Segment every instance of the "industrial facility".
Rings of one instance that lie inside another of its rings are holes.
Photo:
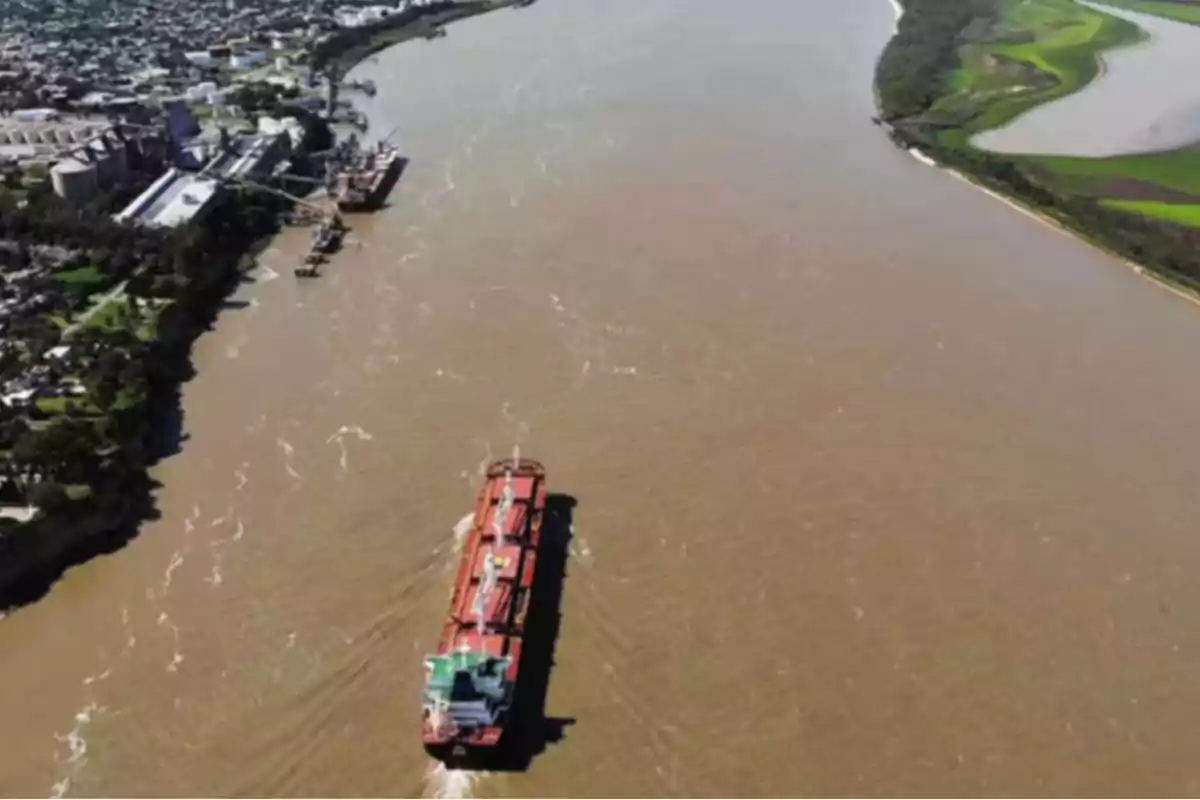
[[[196,172],[173,166],[144,192],[114,217],[118,221],[160,227],[173,227],[197,220],[219,202],[228,182],[267,180],[290,153],[290,139],[283,131],[272,134],[264,133],[246,134],[232,138],[223,149],[218,147],[215,155],[207,157],[211,143],[194,143],[185,148],[180,160],[192,159],[203,160],[204,166]]]

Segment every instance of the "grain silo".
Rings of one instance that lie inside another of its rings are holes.
[[[52,186],[55,192],[69,202],[79,204],[87,202],[97,191],[97,173],[95,164],[83,162],[75,158],[67,158],[54,165],[50,170]]]

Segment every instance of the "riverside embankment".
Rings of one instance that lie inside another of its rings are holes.
[[[1035,0],[1021,4],[1000,0],[978,0],[956,8],[954,17],[938,16],[941,0],[909,0],[908,12],[878,64],[877,83],[881,115],[895,141],[999,193],[1152,272],[1172,286],[1191,289],[1200,277],[1195,220],[1200,220],[1200,161],[1191,150],[1102,158],[1002,154],[978,148],[972,141],[987,140],[984,132],[1053,108],[1100,74],[1100,52],[1143,40],[1144,33],[1130,22],[1070,0]]]
[[[441,40],[386,50],[353,73],[381,86],[364,108],[381,134],[394,128],[411,162],[384,211],[355,221],[352,239],[320,282],[281,279],[308,243],[305,231],[285,231],[194,354],[198,375],[184,387],[186,443],[156,470],[162,516],[124,550],[71,571],[49,596],[0,622],[1,785],[12,794],[123,795],[383,796],[471,792],[484,796],[1193,794],[1200,637],[1198,444],[1188,435],[1200,378],[1182,368],[1200,336],[1200,314],[1076,241],[1053,233],[899,152],[869,124],[873,62],[893,29],[889,5],[876,0],[815,4],[761,0],[744,16],[715,0],[543,0],[524,11],[465,20]],[[549,466],[552,489],[577,498],[545,713],[576,720],[521,773],[431,775],[417,735],[422,654],[436,641],[455,564],[453,527],[472,507],[480,463],[516,445]]]

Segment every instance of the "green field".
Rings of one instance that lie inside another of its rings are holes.
[[[1180,225],[1200,228],[1200,204],[1176,204],[1152,201],[1103,200],[1102,204],[1108,207],[1149,217],[1160,219]]]
[[[1200,3],[1192,2],[1166,2],[1150,0],[1096,0],[1097,3],[1136,11],[1187,23],[1200,25]]]
[[[1094,190],[1114,179],[1131,179],[1178,192],[1195,195],[1200,203],[1200,150],[1186,149],[1165,153],[1096,158],[1052,156],[1030,156],[1028,161],[1070,180],[1072,186],[1082,191]]]
[[[1136,25],[1067,0],[999,0],[1000,19],[969,27],[959,51],[960,65],[945,78],[945,92],[920,121],[934,126],[938,145],[959,150],[973,150],[972,139],[981,132],[1002,126],[1030,109],[1078,91],[1100,75],[1101,53],[1142,41],[1146,35]],[[1013,158],[1014,162],[1061,194],[1091,196],[1107,207],[1189,227],[1200,227],[1200,149],[1193,147],[1170,152],[1103,158],[1040,156],[1032,154]],[[1200,24],[1200,1],[1186,4],[1147,0],[1102,0],[1108,4]]]
[[[981,30],[960,49],[961,65],[949,76],[947,93],[926,114],[931,121],[951,124],[941,135],[944,144],[961,147],[976,133],[1001,126],[1031,108],[1075,92],[1099,74],[1098,52],[1142,41],[1143,33],[1135,25],[1076,4],[1073,0],[1001,0],[1001,19],[987,31]]]

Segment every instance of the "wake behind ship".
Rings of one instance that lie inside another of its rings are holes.
[[[427,656],[423,709],[423,741],[430,754],[441,759],[494,750],[500,743],[510,719],[519,674],[527,611],[530,607],[537,558],[543,538],[542,523],[546,500],[545,469],[539,462],[514,456],[491,464],[479,496],[471,528],[465,540],[447,619],[435,654]]]

